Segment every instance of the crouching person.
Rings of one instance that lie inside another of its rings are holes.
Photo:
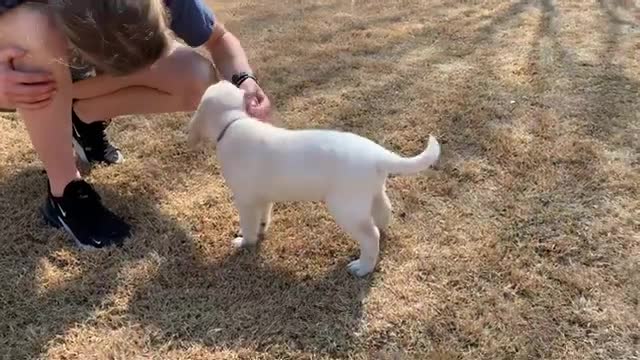
[[[121,244],[131,233],[130,225],[103,205],[100,197],[90,184],[82,179],[76,165],[74,149],[79,158],[90,163],[116,164],[123,161],[122,152],[108,140],[105,131],[111,118],[122,115],[163,113],[195,110],[203,93],[217,78],[213,64],[193,49],[202,46],[207,49],[221,77],[244,89],[251,96],[247,100],[247,111],[257,118],[266,119],[270,111],[270,102],[256,81],[244,51],[238,39],[217,22],[211,10],[200,0],[64,0],[36,1],[0,0],[0,108],[15,109],[23,120],[33,146],[44,166],[48,177],[49,192],[41,211],[48,224],[63,229],[83,248],[100,248]],[[79,57],[97,76],[72,76],[72,71]],[[187,45],[179,44],[168,35],[170,30]]]

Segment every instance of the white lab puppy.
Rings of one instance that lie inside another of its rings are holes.
[[[380,231],[388,226],[391,215],[391,205],[385,191],[385,180],[389,174],[413,174],[429,168],[439,159],[440,146],[434,137],[430,136],[427,148],[419,156],[404,158],[367,139],[351,133],[327,130],[293,130],[281,128],[254,119],[245,112],[245,99],[244,92],[225,80],[208,87],[189,125],[189,143],[194,147],[203,142],[214,142],[222,174],[234,197],[234,203],[240,215],[241,236],[232,241],[238,248],[256,244],[260,235],[267,231],[271,218],[271,210],[273,202],[298,201],[324,201],[338,224],[352,237],[360,243],[360,258],[350,263],[347,269],[354,275],[363,276],[373,271],[378,261]]]

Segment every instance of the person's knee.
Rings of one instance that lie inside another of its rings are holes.
[[[18,7],[4,14],[0,22],[0,30],[4,33],[3,40],[9,44],[20,47],[30,53],[46,53],[58,59],[61,57],[66,58],[68,50],[68,43],[64,34],[58,27],[54,18],[50,13],[46,5],[38,4],[27,4]]]
[[[216,82],[217,75],[212,63],[207,59],[193,50],[189,49],[179,49],[180,54],[175,54],[179,59],[180,65],[183,71],[180,73],[179,92],[183,98],[186,108],[194,110],[196,109],[201,100],[202,96],[209,86]]]
[[[13,9],[3,14],[0,20],[0,47],[15,47],[24,51],[25,55],[12,60],[13,68],[18,71],[27,72],[42,72],[49,73],[55,82],[56,92],[50,95],[56,97],[68,97],[67,90],[71,83],[68,66],[68,43],[63,33],[58,27],[55,20],[48,10],[46,5],[33,3],[29,3]],[[16,105],[16,110],[21,111],[23,119],[28,120],[32,111],[22,111],[20,106]],[[37,110],[38,116],[42,116],[41,111],[49,111],[48,106]]]

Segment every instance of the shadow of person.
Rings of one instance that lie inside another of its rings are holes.
[[[45,227],[38,212],[46,191],[46,177],[38,167],[3,175],[0,181],[1,214],[0,276],[4,279],[0,286],[0,328],[5,335],[0,342],[0,352],[10,358],[34,358],[65,342],[65,336],[70,330],[98,325],[109,328],[121,322],[110,323],[108,317],[101,320],[95,314],[115,312],[129,324],[141,324],[143,329],[160,329],[161,336],[155,336],[153,346],[162,347],[169,341],[193,342],[218,347],[259,349],[278,347],[319,350],[328,353],[345,351],[352,343],[362,317],[362,306],[368,291],[370,280],[357,279],[348,274],[342,263],[319,278],[304,277],[262,258],[259,251],[235,251],[227,242],[228,250],[222,257],[210,259],[179,223],[159,210],[156,200],[141,188],[128,191],[126,196],[93,182],[108,206],[132,223],[134,234],[123,247],[91,252],[78,251],[63,232]],[[127,276],[139,264],[153,265],[143,279]]]
[[[113,306],[111,298],[123,284],[119,280],[122,271],[132,264],[148,256],[151,249],[130,244],[137,240],[135,234],[123,248],[113,248],[87,252],[78,250],[71,239],[62,232],[45,225],[39,211],[44,201],[47,190],[46,175],[41,168],[32,167],[4,174],[0,178],[0,214],[0,235],[3,240],[0,244],[0,275],[3,279],[0,286],[0,326],[3,336],[0,342],[0,353],[9,358],[35,358],[45,353],[61,339],[66,332],[85,323],[99,312]],[[151,201],[136,195],[137,208],[149,213],[173,233],[184,233],[172,220],[158,212]],[[132,204],[132,197],[123,197],[108,189],[103,189],[97,184],[96,189],[115,206],[117,212],[124,212],[127,218],[135,218],[141,215],[122,204]],[[139,230],[147,225],[134,222],[134,229]]]

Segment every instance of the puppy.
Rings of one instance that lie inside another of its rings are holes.
[[[229,82],[223,80],[209,87],[189,124],[189,142],[194,148],[202,142],[215,143],[217,156],[224,179],[234,195],[234,203],[239,213],[242,236],[232,242],[238,247],[247,247],[256,244],[260,235],[267,231],[271,220],[271,211],[273,202],[300,201],[323,201],[339,225],[353,238],[359,242],[360,258],[348,264],[348,271],[359,278],[373,272],[378,260],[380,231],[389,225],[392,206],[385,191],[385,182],[388,174],[412,174],[430,168],[440,157],[440,146],[434,137],[430,136],[427,148],[419,156],[404,158],[367,139],[351,133],[326,130],[292,130],[279,128],[251,117],[245,112],[245,93]]]

